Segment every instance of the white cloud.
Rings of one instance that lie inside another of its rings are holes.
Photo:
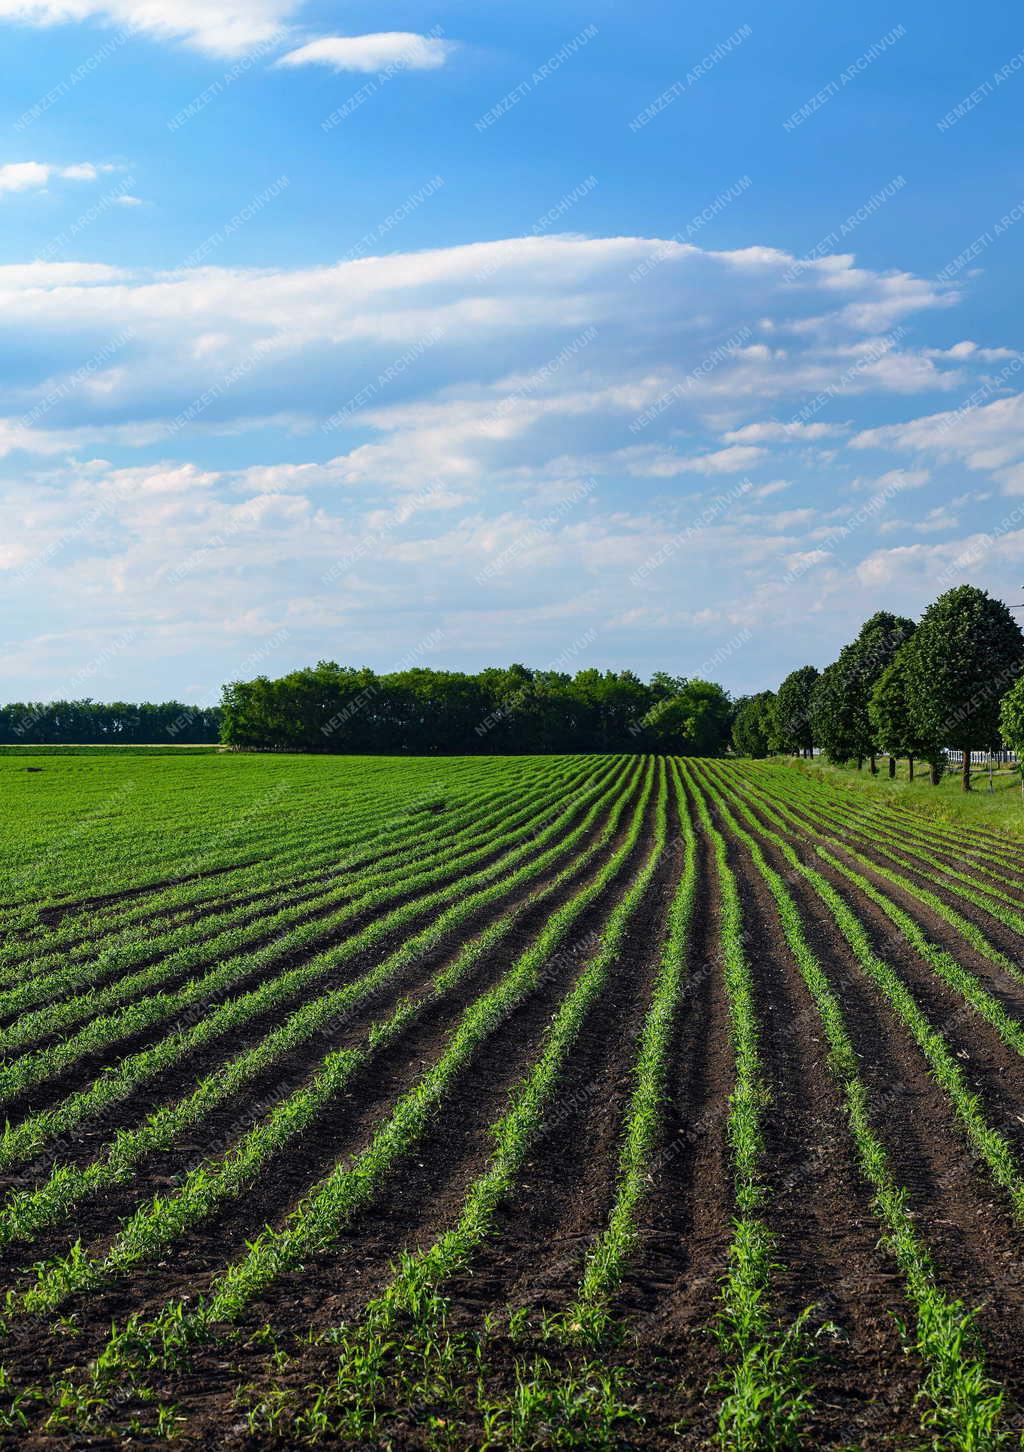
[[[362,35],[324,37],[308,43],[282,56],[276,65],[290,67],[312,64],[326,65],[337,71],[376,72],[392,67],[417,70],[435,69],[443,66],[454,48],[453,42],[409,32],[382,32]]]
[[[683,454],[663,444],[650,474],[727,472],[761,460],[761,447],[843,433],[844,423],[765,421],[766,404],[795,416],[821,392],[833,410],[858,396],[947,388],[946,366],[887,339],[860,337],[843,322],[772,348],[749,335],[749,320],[795,307],[784,277],[788,257],[765,248],[718,254],[687,245],[659,270],[657,287],[637,288],[628,273],[660,244],[644,238],[544,236],[377,257],[292,271],[206,267],[169,273],[125,272],[89,264],[32,264],[0,268],[0,339],[32,333],[50,365],[34,379],[17,369],[6,399],[0,375],[0,415],[32,410],[42,381],[83,366],[125,328],[132,330],[131,357],[109,402],[120,429],[134,424],[142,437],[183,413],[187,427],[265,428],[270,416],[311,431],[335,417],[342,432],[362,431],[351,464],[361,478],[383,464],[403,474],[424,458],[460,473],[479,474],[485,450],[551,435],[567,419],[587,420],[575,453],[612,418],[622,447],[652,444],[685,429],[726,439],[726,447]],[[46,422],[51,428],[100,427],[102,414],[82,418],[74,396],[60,399]],[[853,292],[869,300],[889,280],[861,269],[845,279],[844,306]],[[629,438],[635,417],[651,407],[655,413]],[[390,438],[383,447],[367,431]]]
[[[924,356],[939,359],[961,361],[984,361],[989,362],[1004,361],[1019,356],[1015,350],[1001,347],[993,348],[985,348],[970,340],[964,340],[946,349],[923,349]]]
[[[924,534],[944,532],[959,526],[959,519],[950,512],[943,506],[939,506],[927,513],[923,520],[915,521],[912,526],[915,532]]]
[[[640,659],[674,658],[679,630],[702,631],[693,670],[741,624],[751,628],[757,662],[720,672],[736,683],[773,665],[798,628],[808,658],[825,658],[842,635],[816,650],[825,630],[878,607],[878,589],[857,575],[891,513],[867,509],[869,493],[920,485],[906,534],[885,541],[927,549],[953,531],[955,511],[940,512],[942,482],[888,439],[852,488],[853,468],[825,469],[820,451],[827,446],[845,464],[846,441],[913,388],[926,389],[925,417],[956,379],[969,388],[991,363],[961,348],[923,350],[850,324],[850,302],[887,299],[888,277],[845,266],[798,289],[784,281],[790,259],[768,248],[720,254],[682,246],[661,264],[655,287],[630,282],[630,273],[664,243],[632,237],[536,236],[296,269],[121,270],[83,262],[0,265],[0,453],[7,452],[0,515],[7,586],[46,549],[31,596],[55,645],[40,645],[37,667],[60,658],[80,617],[107,629],[138,623],[141,661],[207,643],[221,680],[236,670],[230,641],[285,627],[296,633],[290,664],[317,657],[325,623],[383,667],[437,624],[471,664],[512,651],[536,661],[554,657],[587,625],[619,638],[626,661],[637,658],[629,622],[648,622]],[[927,598],[926,575],[900,570],[900,556],[865,572],[893,570],[893,608],[916,609]],[[1021,429],[1024,413],[975,439],[983,453]],[[715,504],[750,470],[742,506]],[[665,562],[637,587],[629,577],[662,550]],[[1024,448],[997,467],[1024,471]],[[103,350],[126,329],[131,337],[114,355]],[[476,576],[506,558],[483,589]],[[791,329],[803,309],[816,326]],[[212,433],[233,438],[209,449]]]
[[[1014,529],[1000,535],[977,534],[936,544],[913,544],[873,552],[857,566],[857,578],[874,588],[924,586],[929,593],[926,598],[934,598],[937,580],[943,589],[965,580],[978,580],[979,570],[992,587],[1016,578],[1024,543],[1024,529]]]
[[[780,493],[790,490],[793,486],[793,481],[781,479],[768,482],[755,486],[751,491],[749,496],[751,500],[768,498]]]
[[[11,192],[41,189],[45,187],[51,174],[51,168],[38,162],[25,162],[21,163],[9,163],[0,167],[0,192]]]
[[[920,488],[929,482],[931,475],[928,469],[909,470],[897,468],[887,471],[880,476],[858,477],[853,480],[851,488],[857,491],[873,494],[890,494]]]
[[[110,167],[97,168],[93,163],[81,163],[63,167],[32,161],[0,164],[0,193],[11,192],[37,191],[44,189],[52,178],[71,180],[95,180],[101,170],[110,171]]]
[[[129,276],[120,269],[101,263],[35,261],[22,264],[0,264],[0,290],[8,290],[12,293],[54,289],[85,287],[92,284],[109,283]]]
[[[958,409],[927,415],[901,423],[860,431],[851,442],[855,448],[885,448],[914,453],[931,454],[939,459],[960,461],[970,470],[994,472],[1008,493],[1020,492],[1024,457],[1024,393],[989,402],[973,401],[979,393],[983,398],[990,392],[987,382]]]
[[[724,442],[732,444],[756,444],[778,442],[811,442],[834,436],[842,431],[841,426],[823,423],[805,424],[798,421],[784,422],[771,420],[749,424],[737,429],[728,431],[722,435]]]
[[[740,472],[759,462],[766,455],[766,450],[758,447],[738,445],[693,456],[682,456],[670,451],[657,452],[653,457],[639,457],[629,463],[629,472],[638,477],[672,477],[687,472],[696,472],[707,476]]]
[[[0,19],[40,26],[95,20],[160,39],[182,40],[207,53],[224,56],[236,56],[283,37],[283,26],[297,8],[297,0],[0,0]]]

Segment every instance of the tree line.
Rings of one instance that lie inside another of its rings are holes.
[[[475,674],[420,668],[385,674],[324,661],[273,680],[265,676],[226,685],[223,695],[222,741],[237,749],[312,751],[365,754],[486,754],[676,752],[705,756],[721,755],[729,746],[733,715],[732,699],[720,684],[658,673],[647,684],[631,671],[582,670],[573,675],[514,664],[506,668],[489,668]]]
[[[947,747],[963,751],[963,787],[971,789],[971,753],[1008,744],[1024,757],[1024,634],[1005,605],[973,586],[947,591],[916,621],[884,611],[874,614],[824,671],[808,664],[790,673],[777,689],[733,700],[720,684],[658,672],[646,683],[632,671],[581,670],[573,675],[516,664],[469,673],[418,668],[386,674],[325,661],[275,679],[263,676],[226,685],[220,707],[187,706],[179,702],[128,704],[82,700],[0,706],[0,744],[224,744],[235,749],[407,755],[664,752],[713,757],[729,750],[751,757],[819,749],[833,762],[878,770],[877,757],[887,755],[892,776],[899,758],[926,765],[935,784],[947,767]]]
[[[87,699],[69,701],[13,703],[0,707],[0,745],[79,744],[83,745],[152,744],[162,743],[188,745],[216,743],[219,739],[221,711],[219,707],[190,706],[174,701],[162,703],[101,703]]]
[[[821,671],[809,664],[790,673],[775,692],[769,690],[737,701],[732,733],[733,748],[741,755],[759,757],[785,752],[809,755],[817,747],[834,764],[869,763],[872,774],[878,771],[877,757],[888,756],[889,776],[895,776],[897,759],[907,757],[912,780],[916,761],[926,763],[933,784],[938,784],[947,766],[949,747],[963,752],[963,790],[971,790],[971,752],[997,749],[1004,744],[1024,754],[1024,634],[1008,608],[979,588],[965,585],[947,591],[926,609],[919,622],[883,610],[872,616],[834,662]]]

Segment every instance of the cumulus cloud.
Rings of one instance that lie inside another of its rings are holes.
[[[199,634],[213,641],[292,631],[290,664],[323,653],[325,623],[383,665],[433,627],[445,630],[444,660],[479,665],[511,648],[534,659],[555,658],[584,627],[635,660],[628,621],[644,621],[651,657],[674,660],[680,629],[708,629],[692,669],[741,627],[763,646],[735,675],[752,683],[780,641],[878,607],[872,571],[884,572],[883,533],[916,484],[922,533],[954,532],[955,514],[939,512],[940,460],[905,459],[904,434],[871,438],[883,459],[865,460],[866,426],[919,390],[921,420],[934,420],[938,400],[985,377],[993,361],[960,348],[915,350],[908,334],[876,332],[871,303],[890,309],[894,279],[848,264],[788,277],[793,259],[771,248],[717,252],[675,245],[648,287],[629,280],[646,258],[665,252],[659,238],[533,236],[296,269],[207,267],[163,272],[70,262],[0,265],[0,376],[1,536],[0,578],[20,601],[29,580],[63,643],[38,649],[52,671],[83,612],[111,631],[128,619],[139,627],[139,651],[183,652]],[[893,596],[914,597],[922,581],[895,558]],[[934,293],[900,281],[902,300],[931,308]],[[998,442],[989,430],[974,441],[985,456]],[[1024,449],[998,467],[1024,471]]]
[[[887,471],[879,476],[859,476],[852,481],[851,487],[855,490],[872,494],[890,494],[919,488],[928,483],[931,477],[930,471],[926,469],[908,470],[901,467]]]
[[[769,443],[812,442],[833,437],[843,431],[840,424],[765,421],[752,423],[737,429],[727,431],[722,437],[725,442],[732,444],[756,444]]]
[[[424,436],[430,455],[460,455],[466,439],[496,443],[553,433],[560,419],[589,416],[586,434],[598,434],[613,415],[621,446],[651,442],[675,429],[712,424],[725,448],[687,451],[679,472],[726,471],[760,455],[740,452],[800,438],[815,441],[841,426],[798,416],[805,401],[947,388],[946,366],[886,337],[859,333],[836,317],[828,337],[815,331],[784,347],[758,338],[759,319],[797,311],[799,291],[785,281],[787,255],[759,248],[719,253],[684,246],[659,268],[657,287],[639,288],[628,281],[630,270],[665,244],[652,239],[549,236],[389,255],[307,269],[247,271],[212,266],[161,274],[104,270],[88,264],[38,264],[0,268],[0,335],[36,337],[37,389],[65,368],[73,373],[123,329],[132,331],[123,380],[107,401],[110,424],[245,427],[263,428],[269,415],[290,417],[294,427]],[[104,417],[82,413],[80,387],[57,400],[48,420],[52,428],[96,426]],[[16,406],[3,409],[4,380],[0,374],[0,412],[10,414],[33,401],[31,370],[19,366],[8,384]],[[869,299],[891,281],[859,268],[843,290]],[[821,304],[812,277],[803,302],[816,311]],[[779,413],[776,421],[765,420],[766,403]]]
[[[113,170],[108,166],[98,167],[91,163],[80,163],[62,167],[34,161],[0,164],[0,194],[43,190],[52,179],[83,181],[95,180],[101,171]]]
[[[861,431],[851,441],[855,449],[882,448],[912,453],[929,454],[940,459],[961,461],[970,470],[994,472],[1008,492],[1019,492],[1024,464],[1024,395],[1020,394],[985,402],[994,390],[990,381],[983,381],[958,408],[925,415],[905,422]]]
[[[443,66],[454,48],[453,42],[410,32],[382,32],[362,35],[325,37],[315,40],[285,54],[277,61],[278,66],[293,67],[314,64],[325,65],[337,71],[376,72],[391,67],[414,70],[429,70]]]

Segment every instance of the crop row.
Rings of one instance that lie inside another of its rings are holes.
[[[41,1186],[13,1195],[0,1210],[0,1241],[31,1238],[42,1228],[68,1216],[82,1197],[129,1178],[146,1156],[171,1146],[175,1140],[295,1049],[340,1026],[407,965],[456,934],[474,914],[527,888],[562,860],[571,859],[546,886],[517,902],[463,947],[434,977],[424,993],[403,997],[388,1017],[371,1025],[359,1046],[327,1054],[311,1081],[285,1098],[220,1159],[199,1164],[172,1197],[158,1197],[135,1214],[104,1255],[89,1260],[77,1246],[66,1258],[39,1266],[33,1304],[55,1303],[54,1295],[108,1276],[237,1193],[246,1180],[327,1106],[373,1055],[398,1038],[430,1004],[441,1001],[458,987],[485,956],[497,953],[528,909],[544,903],[603,852],[618,826],[618,813],[610,813],[598,838],[588,847],[580,846],[602,813],[626,796],[617,778],[570,831],[571,807],[554,826],[555,843],[494,885],[463,896],[436,920],[359,979],[304,1006],[256,1046],[201,1083],[189,1096],[156,1112],[137,1130],[120,1132],[104,1154],[82,1169],[61,1165]]]
[[[155,1004],[177,1000],[166,1016],[200,1013],[53,1106],[8,1128],[0,1144],[0,1167],[12,1168],[49,1147],[61,1149],[82,1123],[115,1114],[139,1088],[231,1034],[264,1033],[135,1126],[120,1129],[87,1164],[62,1163],[0,1203],[0,1245],[31,1242],[74,1216],[88,1196],[129,1200],[116,1231],[38,1262],[31,1279],[8,1292],[3,1341],[30,1315],[49,1316],[124,1280],[137,1268],[182,1262],[163,1282],[185,1286],[193,1235],[233,1203],[244,1218],[251,1187],[302,1160],[309,1135],[333,1122],[356,1084],[373,1085],[375,1064],[436,1007],[448,1029],[409,1087],[381,1094],[364,1136],[246,1244],[229,1231],[229,1256],[197,1300],[193,1285],[114,1329],[97,1359],[44,1397],[53,1408],[99,1408],[126,1394],[158,1401],[157,1385],[195,1353],[220,1358],[223,1340],[261,1298],[320,1257],[343,1258],[346,1235],[396,1186],[401,1169],[456,1112],[459,1085],[509,1023],[543,990],[555,999],[451,1223],[416,1253],[402,1256],[387,1289],[364,1306],[357,1323],[323,1333],[339,1354],[336,1374],[267,1400],[276,1434],[373,1442],[380,1367],[412,1331],[428,1382],[452,1353],[442,1292],[496,1232],[572,1067],[583,1034],[638,951],[636,1038],[622,1047],[628,1074],[602,1226],[582,1248],[578,1290],[543,1332],[564,1347],[619,1345],[618,1292],[642,1245],[641,1227],[664,1149],[673,1051],[692,945],[695,904],[708,893],[734,1075],[725,1116],[735,1212],[713,1322],[725,1373],[714,1383],[719,1444],[743,1452],[798,1444],[815,1409],[815,1347],[808,1330],[813,1308],[784,1304],[776,1175],[764,1128],[773,1102],[772,1045],[760,1012],[745,885],[752,877],[779,926],[818,1028],[854,1155],[908,1310],[905,1338],[919,1375],[922,1431],[938,1445],[965,1452],[1003,1445],[1006,1394],[987,1371],[976,1318],[934,1262],[927,1221],[905,1184],[834,981],[851,970],[928,1076],[929,1090],[1013,1214],[1024,1222],[1024,1173],[1009,1135],[995,1126],[948,1036],[898,964],[912,961],[1007,1048],[1024,1057],[1024,1028],[1012,1007],[930,930],[936,919],[1009,986],[1024,984],[1024,971],[974,919],[1018,932],[1015,868],[968,831],[874,812],[791,771],[722,763],[602,759],[488,778],[489,789],[442,816],[396,825],[382,852],[361,844],[344,886],[368,888],[329,918],[218,965],[195,1000],[147,990],[146,969],[117,981],[128,1008],[90,1025],[114,1049]],[[70,1027],[95,994],[15,1020],[9,1047],[36,1032],[67,1036],[0,1067],[0,1095],[14,1096],[87,1051]],[[183,1148],[187,1137],[206,1142],[205,1158],[185,1168],[171,1190],[136,1199],[146,1159]],[[255,1122],[218,1135],[213,1125],[301,1052],[306,1065],[286,1070],[277,1102]],[[842,942],[841,960],[824,960],[812,945],[809,915]],[[577,959],[571,945],[590,918],[600,923],[599,945]],[[527,917],[542,924],[508,967],[504,957]],[[667,898],[656,887],[678,859],[680,869]],[[387,1009],[368,1022],[376,997],[387,997]],[[321,946],[326,923],[342,940]],[[530,1394],[518,1366],[515,1396]],[[877,913],[895,936],[878,937]],[[115,1224],[114,1202],[99,1220]]]
[[[196,1011],[205,1014],[210,1003],[238,991],[251,978],[337,937],[341,930],[362,916],[373,916],[368,930],[377,943],[385,930],[404,924],[402,906],[387,912],[388,905],[416,893],[426,894],[404,905],[414,913],[437,904],[436,892],[450,890],[451,875],[464,872],[463,883],[474,884],[501,876],[511,852],[530,853],[533,841],[528,828],[537,808],[534,802],[510,820],[514,823],[469,844],[469,849],[441,862],[443,851],[438,853],[438,867],[420,872],[414,859],[405,877],[384,874],[355,899],[330,917],[299,924],[251,952],[228,957],[211,970],[172,992],[155,992],[109,1014],[96,1017],[87,1026],[40,1049],[0,1065],[0,1105],[30,1086],[43,1082],[87,1056],[112,1049],[127,1038]],[[295,981],[303,984],[315,978],[329,964],[332,969],[353,956],[364,944],[363,934],[356,932],[335,949],[329,948],[293,972],[300,975]],[[72,1023],[79,1006],[71,1000],[56,1007],[48,1031],[60,1033],[65,1012]],[[269,985],[265,980],[256,992],[263,992]]]
[[[295,825],[334,797],[335,815],[365,790],[375,792],[381,811],[399,810],[442,774],[446,782],[473,775],[481,785],[488,780],[485,763],[451,763],[441,774],[436,762],[370,763],[363,761],[327,764],[311,759],[154,759],[139,761],[111,758],[95,763],[48,762],[37,781],[18,785],[30,797],[32,830],[13,844],[0,884],[3,929],[33,929],[37,904],[77,906],[75,897],[89,893],[99,880],[108,896],[119,889],[158,894],[186,871],[192,876],[200,863],[207,874],[232,873],[242,865],[255,865],[264,855],[264,833],[271,849],[280,825]],[[90,853],[79,850],[87,837]]]
[[[374,1131],[368,1145],[350,1160],[342,1160],[296,1205],[279,1227],[267,1227],[240,1256],[215,1276],[208,1294],[192,1306],[172,1301],[150,1322],[135,1316],[113,1336],[94,1366],[94,1381],[107,1386],[212,1334],[219,1324],[234,1321],[251,1302],[285,1272],[336,1243],[337,1236],[359,1211],[370,1205],[420,1139],[470,1063],[492,1035],[539,987],[582,917],[612,885],[635,854],[655,784],[653,762],[646,769],[642,792],[630,811],[626,836],[597,872],[549,917],[540,933],[499,981],[468,1005],[442,1053]],[[620,795],[614,813],[620,817],[629,804],[625,795]]]
[[[830,813],[798,799],[796,809],[786,794],[768,795],[744,783],[743,789],[747,800],[755,801],[763,814],[811,845],[820,858],[855,883],[863,891],[868,880],[860,873],[851,878],[848,866],[824,846],[827,841],[846,857],[860,864],[866,871],[921,907],[931,911],[974,951],[1019,985],[1024,985],[1024,969],[985,935],[980,928],[930,888],[890,867],[856,847],[859,840],[871,851],[873,844],[847,831],[842,807],[838,802]],[[906,917],[901,918],[891,897],[873,888],[869,894],[903,932],[906,926]],[[923,936],[919,928],[909,933],[915,950],[920,952]],[[935,967],[941,959],[932,956],[929,960]]]
[[[766,840],[778,847],[791,868],[808,883],[844,933],[862,968],[918,1042],[966,1128],[998,1177],[1003,1167],[1002,1145],[990,1143],[994,1132],[977,1118],[976,1105],[955,1062],[950,1060],[941,1035],[923,1025],[919,1009],[891,969],[871,952],[859,923],[824,877],[803,864],[786,841],[757,821],[713,771],[703,771],[702,784],[735,839],[744,844],[774,898],[785,936],[820,1018],[830,1048],[829,1065],[841,1087],[859,1163],[874,1192],[873,1205],[885,1231],[885,1244],[898,1263],[916,1320],[915,1347],[926,1368],[921,1391],[927,1399],[924,1424],[939,1435],[942,1445],[964,1451],[997,1445],[996,1428],[1003,1405],[1003,1392],[985,1375],[974,1318],[964,1305],[942,1293],[930,1255],[916,1228],[907,1193],[896,1181],[887,1152],[872,1119],[869,1096],[860,1075],[857,1056],[829,978],[808,942],[799,910],[781,875],[768,862],[759,842]],[[730,808],[733,804],[752,829],[743,828]]]
[[[38,957],[7,969],[3,979],[14,986],[0,994],[0,1014],[4,1015],[59,996],[73,989],[124,973],[142,963],[165,964],[169,971],[217,961],[225,952],[267,932],[273,932],[353,896],[389,873],[414,863],[421,872],[442,855],[440,845],[430,850],[441,834],[468,841],[504,819],[510,804],[519,807],[550,794],[550,800],[557,803],[569,783],[587,779],[578,767],[567,779],[565,768],[539,772],[526,793],[518,786],[501,784],[444,818],[387,829],[348,862],[339,863],[317,890],[297,898],[286,883],[282,894],[229,909],[198,931],[192,921],[166,926],[146,920],[132,934],[119,933],[114,944],[83,942],[76,951],[57,953],[58,971],[46,973],[47,957]],[[316,838],[310,831],[310,851],[317,851]]]
[[[253,988],[173,1028],[162,1040],[127,1056],[85,1088],[77,1090],[53,1107],[28,1116],[14,1126],[8,1124],[0,1140],[0,1168],[24,1162],[54,1140],[73,1134],[84,1121],[109,1113],[141,1086],[166,1070],[180,1066],[190,1054],[255,1025],[325,979],[401,932],[408,932],[418,918],[428,917],[431,924],[465,896],[486,885],[503,882],[505,876],[558,836],[559,828],[553,823],[514,848],[490,867],[391,909],[342,942],[277,973]],[[272,947],[253,966],[276,962],[279,956]],[[573,804],[571,812],[586,810],[586,798]],[[602,783],[592,789],[595,798],[601,795]]]
[[[602,764],[590,760],[555,760],[534,765],[527,773],[512,766],[461,787],[446,773],[443,799],[439,801],[436,780],[423,795],[393,803],[351,789],[346,810],[340,815],[337,801],[328,796],[310,804],[272,801],[273,818],[248,824],[248,829],[258,837],[260,860],[226,875],[184,880],[158,894],[105,906],[92,914],[73,914],[32,942],[11,938],[0,952],[0,982],[17,982],[17,964],[31,962],[36,972],[53,965],[111,956],[116,968],[121,953],[128,952],[127,965],[138,961],[138,943],[154,957],[188,941],[197,916],[207,921],[206,932],[274,909],[302,891],[305,898],[347,874],[394,857],[441,824],[458,829],[503,795],[510,800],[548,779],[554,787],[573,775],[578,779]],[[443,823],[434,820],[435,809],[444,807]]]

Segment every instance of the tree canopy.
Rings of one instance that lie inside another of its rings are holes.
[[[814,688],[819,678],[819,671],[812,665],[806,665],[790,673],[779,687],[776,705],[777,732],[782,749],[792,751],[807,751],[813,748],[814,742],[811,724],[811,702]]]
[[[0,745],[48,744],[114,745],[167,743],[180,745],[211,744],[219,740],[220,708],[191,706],[175,701],[160,703],[102,703],[85,698],[78,700],[62,700],[46,703],[12,703],[0,708]]]
[[[907,757],[912,777],[915,758],[929,762],[934,776],[939,769],[943,754],[940,743],[928,740],[916,732],[910,712],[909,683],[905,653],[901,650],[875,683],[869,703],[869,715],[878,747],[892,758]]]
[[[875,729],[869,714],[869,702],[876,682],[914,631],[914,621],[881,610],[866,621],[856,639],[841,650],[838,660],[826,669],[813,689],[811,701],[811,727],[815,742],[821,746],[830,760],[840,764],[874,757],[878,747]]]
[[[1022,675],[1001,702],[1000,721],[1002,736],[1008,746],[1017,753],[1018,759],[1022,772],[1024,772],[1024,675]]]
[[[906,666],[911,723],[916,733],[928,740],[952,744],[964,752],[964,783],[970,787],[970,751],[994,748],[1000,743],[1000,703],[1024,669],[1024,635],[1006,605],[976,587],[964,585],[946,592],[926,610],[917,629],[906,647]]]
[[[776,719],[777,698],[773,691],[765,691],[741,699],[737,704],[732,727],[732,744],[738,755],[754,758],[763,758],[780,748],[780,744]]]
[[[717,683],[658,674],[647,685],[632,671],[582,670],[575,674],[532,670],[520,664],[470,674],[419,668],[385,675],[323,661],[275,680],[264,677],[229,684],[224,690],[222,740],[237,748],[411,755],[452,754],[673,751],[696,755],[719,755],[728,745],[733,709],[728,693]]]

